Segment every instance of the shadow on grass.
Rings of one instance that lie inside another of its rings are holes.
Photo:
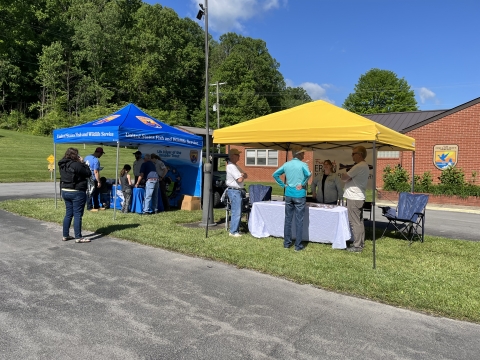
[[[108,226],[99,228],[93,233],[89,235],[88,235],[84,237],[88,237],[91,240],[96,240],[109,235],[117,231],[120,231],[126,229],[132,228],[136,228],[140,226],[140,224],[113,224]]]

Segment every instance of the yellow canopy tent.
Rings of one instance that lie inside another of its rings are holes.
[[[319,100],[295,107],[221,129],[213,131],[213,142],[217,144],[234,145],[240,145],[251,148],[264,148],[282,150],[288,150],[296,146],[300,146],[312,149],[332,149],[348,147],[363,146],[368,150],[372,150],[373,160],[373,194],[375,194],[376,184],[376,151],[398,151],[402,150],[415,151],[415,140],[375,122],[324,101]],[[377,267],[375,261],[375,195],[372,199],[373,231],[373,268]]]
[[[281,150],[289,150],[294,144],[313,149],[330,149],[345,146],[351,147],[361,145],[371,150],[374,142],[377,150],[389,151],[402,150],[415,151],[415,139],[399,133],[373,121],[321,100],[320,100],[264,116],[221,129],[213,131],[213,142],[219,144],[241,145],[253,148],[265,148]]]

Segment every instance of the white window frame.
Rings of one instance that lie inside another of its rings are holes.
[[[378,151],[377,154],[377,159],[399,159],[400,157],[400,151]]]
[[[278,167],[278,150],[266,149],[245,149],[245,166],[267,167]],[[259,158],[258,154],[259,150],[261,152],[265,151],[266,153],[266,164],[258,164],[258,160]],[[273,164],[268,164],[268,159],[275,159],[277,163]],[[248,159],[252,159],[253,158],[255,159],[255,163],[253,164],[248,163]],[[270,156],[270,154],[274,154],[275,152],[276,156],[277,157]],[[254,152],[254,157],[248,155]]]

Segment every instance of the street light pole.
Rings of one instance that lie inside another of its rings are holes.
[[[217,129],[220,129],[220,114],[219,95],[219,86],[222,85],[227,84],[227,82],[225,82],[219,83],[218,81],[214,84],[210,84],[210,86],[216,86],[216,106],[215,110],[217,113]],[[217,147],[218,153],[220,153],[220,144],[218,144]]]
[[[201,20],[203,15],[205,19],[205,98],[206,120],[206,154],[204,166],[202,209],[202,221],[199,226],[206,226],[206,237],[208,237],[208,226],[211,225],[213,226],[217,224],[214,223],[213,210],[213,202],[211,201],[212,193],[212,183],[213,179],[212,168],[212,164],[210,160],[210,146],[209,111],[209,81],[208,83],[209,75],[209,66],[208,62],[209,56],[208,27],[208,0],[204,0],[206,5],[199,4],[201,9],[197,15],[197,19]]]

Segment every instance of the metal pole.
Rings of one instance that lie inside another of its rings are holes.
[[[113,219],[116,220],[116,211],[117,197],[118,181],[119,175],[118,171],[119,165],[119,141],[117,141],[117,145],[116,162],[116,174],[115,183],[114,202],[114,214]]]
[[[54,175],[54,179],[55,197],[55,209],[57,209],[57,196],[56,179],[56,167],[57,169],[56,162],[56,145],[54,141],[54,167],[53,171]]]
[[[213,221],[213,209],[211,200],[212,194],[212,172],[211,170],[212,166],[210,160],[210,142],[209,119],[209,74],[208,69],[209,67],[208,62],[209,56],[208,33],[208,0],[205,0],[204,12],[205,22],[205,98],[206,120],[206,156],[204,166],[204,177],[202,207],[202,221],[200,226],[206,226],[206,237],[208,237],[208,225],[216,225]]]
[[[414,172],[415,166],[415,151],[413,151],[412,154],[412,177],[411,192],[414,193],[415,174],[415,170]]]
[[[376,269],[376,243],[375,222],[375,199],[376,195],[375,191],[376,187],[376,172],[377,166],[376,145],[376,141],[373,141],[373,175],[372,188],[373,186],[372,193],[372,206],[371,211],[373,216],[372,229],[373,254],[373,269]]]

